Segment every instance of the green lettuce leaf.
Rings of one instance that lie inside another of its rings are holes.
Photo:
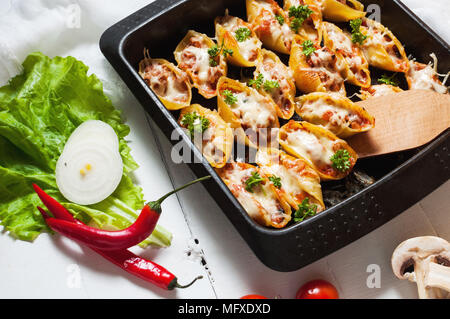
[[[109,98],[104,94],[101,81],[94,75],[87,76],[88,67],[73,57],[56,57],[52,59],[40,53],[29,54],[23,65],[24,72],[12,79],[8,85],[0,88],[0,222],[11,235],[20,239],[31,241],[48,228],[35,207],[42,204],[32,188],[34,182],[60,202],[82,221],[102,228],[121,229],[130,225],[138,217],[138,212],[144,205],[142,189],[133,183],[130,174],[139,167],[130,154],[130,148],[125,139],[131,130],[123,123],[120,111],[114,108]],[[119,138],[119,149],[124,165],[124,174],[118,187],[110,197],[95,205],[81,206],[68,202],[58,191],[54,173],[57,161],[71,133],[83,122],[91,119],[105,121],[114,129]],[[171,234],[159,225],[154,233],[141,245],[169,246],[171,241]]]

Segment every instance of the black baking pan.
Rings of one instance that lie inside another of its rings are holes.
[[[143,57],[144,48],[148,48],[152,57],[165,58],[174,62],[173,51],[188,30],[193,29],[214,36],[214,17],[223,14],[227,7],[231,14],[245,18],[245,1],[225,0],[157,0],[114,25],[104,32],[100,41],[100,49],[154,121],[170,140],[173,130],[178,129],[182,137],[182,141],[192,154],[194,160],[187,164],[198,177],[211,174],[213,178],[204,183],[205,187],[260,260],[269,267],[278,271],[294,271],[319,259],[354,241],[387,222],[417,202],[449,179],[450,175],[450,131],[448,130],[426,146],[417,149],[390,155],[360,160],[355,168],[371,177],[374,182],[352,191],[345,190],[350,180],[335,183],[322,184],[325,198],[331,194],[345,194],[340,200],[327,200],[327,210],[299,224],[292,224],[281,230],[271,229],[260,226],[252,220],[205,159],[179,127],[176,121],[177,114],[168,111],[140,77],[137,71],[139,62]],[[381,8],[381,23],[389,27],[404,45],[407,52],[421,62],[428,63],[431,53],[435,53],[439,61],[439,72],[444,73],[450,70],[450,50],[448,45],[399,1],[384,0],[378,1],[362,1],[366,6],[376,4]],[[198,101],[205,106],[214,107],[215,99],[209,101],[203,100],[196,93],[193,102]],[[181,143],[173,139],[172,144]]]

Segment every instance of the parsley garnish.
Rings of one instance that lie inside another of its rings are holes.
[[[382,76],[379,80],[378,78],[378,82],[381,83],[394,86],[398,86],[399,84],[398,80],[394,78],[398,74],[396,73],[393,74],[393,75],[389,77],[388,75],[384,74]]]
[[[203,133],[209,126],[210,122],[207,118],[204,117],[199,115],[195,112],[191,112],[193,113],[188,113],[184,115],[181,121],[182,125],[186,126],[190,133],[192,139],[194,136],[195,132]]]
[[[294,221],[297,222],[301,222],[307,218],[313,216],[317,214],[317,205],[309,203],[309,199],[310,198],[306,197],[299,206],[298,210],[294,213]]]
[[[249,38],[250,38],[251,34],[251,30],[245,27],[240,27],[242,28],[237,29],[235,33],[235,37],[238,42],[243,42]]]
[[[280,25],[283,25],[285,21],[284,17],[281,15],[275,15],[275,19],[279,22]]]
[[[355,19],[350,21],[349,23],[352,30],[352,42],[354,43],[358,43],[362,45],[367,36],[362,34],[360,30],[361,24],[362,24],[362,20],[360,17],[359,19]]]
[[[314,12],[306,5],[302,5],[298,6],[293,6],[289,8],[289,16],[290,18],[294,18],[291,22],[290,26],[292,30],[296,33],[298,33],[298,31],[303,24],[305,20],[309,18],[309,16]]]
[[[263,84],[264,80],[263,74],[259,73],[256,79],[250,79],[248,82],[249,87],[254,85],[257,89],[260,89],[262,84]]]
[[[255,171],[245,182],[246,186],[245,188],[247,191],[252,193],[255,186],[259,186],[264,180],[259,174],[259,173]]]
[[[303,54],[308,57],[314,52],[316,51],[316,47],[315,49],[314,44],[311,40],[307,40],[302,43],[303,50]]]
[[[237,101],[237,99],[230,90],[224,90],[223,92],[222,90],[222,95],[225,97],[224,100],[228,105],[232,105],[236,103]]]
[[[348,151],[344,149],[339,149],[330,159],[332,162],[332,166],[339,171],[344,172],[348,170],[351,166],[351,162],[350,159],[351,157]]]
[[[275,88],[279,88],[279,83],[276,81],[272,81],[266,80],[268,81],[265,81],[263,86],[265,91],[268,91],[266,92],[273,90]]]
[[[274,175],[273,175],[268,178],[273,184],[276,188],[280,189],[282,186],[281,182],[281,178]]]
[[[218,63],[217,63],[216,59],[222,51],[223,56],[226,58],[228,54],[229,55],[232,56],[233,54],[233,50],[225,48],[224,46],[224,42],[223,41],[220,47],[219,47],[216,45],[208,49],[208,53],[210,57],[209,62],[210,66],[214,67],[217,66]]]

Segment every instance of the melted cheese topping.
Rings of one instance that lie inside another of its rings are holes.
[[[276,224],[286,216],[276,195],[270,187],[269,183],[261,184],[258,186],[253,188],[253,192],[251,193],[245,190],[245,181],[252,176],[255,171],[255,168],[242,169],[239,165],[234,164],[231,169],[227,169],[224,176],[230,186],[231,189],[238,200],[252,218],[258,218],[260,214],[267,215],[272,222]]]
[[[437,74],[431,65],[427,65],[427,66],[420,70],[418,68],[416,63],[412,62],[410,64],[410,70],[408,74],[411,82],[411,86],[410,89],[416,89],[433,90],[439,93],[443,94],[447,93],[447,87],[436,81]]]
[[[208,47],[204,47],[200,48],[193,46],[189,46],[182,51],[185,53],[190,53],[196,57],[196,60],[195,64],[192,68],[193,72],[197,74],[198,78],[201,82],[205,82],[208,81],[208,73],[210,68],[209,59],[210,57],[208,53]]]
[[[251,36],[242,42],[236,41],[238,45],[239,51],[245,60],[250,61],[254,61],[257,57],[257,53],[259,49],[261,49],[262,44],[260,40],[256,37]],[[242,27],[248,28],[247,26],[241,23],[240,19],[233,17],[228,16],[226,20],[224,21],[222,25],[226,30],[231,32],[234,37],[236,30]]]
[[[275,111],[268,100],[253,89],[250,89],[252,93],[242,92],[234,94],[238,101],[231,106],[232,112],[240,119],[242,124],[246,127],[254,129],[261,128],[267,128],[272,127],[272,124],[277,116]]]
[[[164,98],[167,100],[175,102],[186,102],[189,97],[188,88],[182,79],[178,77],[176,73],[171,70],[166,66],[158,62],[152,61],[151,65],[147,65],[144,71],[143,77],[152,90],[159,96]]]
[[[346,126],[348,127],[352,121],[360,121],[359,116],[351,111],[340,106],[328,103],[325,98],[319,98],[313,101],[307,101],[302,105],[301,110],[302,116],[305,116],[307,118],[318,118],[324,120],[327,124],[322,126],[334,132],[334,128]]]
[[[302,129],[298,129],[289,133],[287,136],[287,142],[292,149],[298,154],[307,159],[308,159],[318,167],[325,165],[331,166],[332,164],[330,159],[334,154],[333,150],[334,142],[324,137],[319,136],[319,137]]]

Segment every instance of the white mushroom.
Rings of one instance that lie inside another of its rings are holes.
[[[413,282],[417,283],[418,291],[420,299],[443,298],[450,296],[450,243],[442,238],[431,236],[420,237],[412,238],[401,243],[395,250],[392,256],[391,263],[394,274],[400,279],[407,279]]]

